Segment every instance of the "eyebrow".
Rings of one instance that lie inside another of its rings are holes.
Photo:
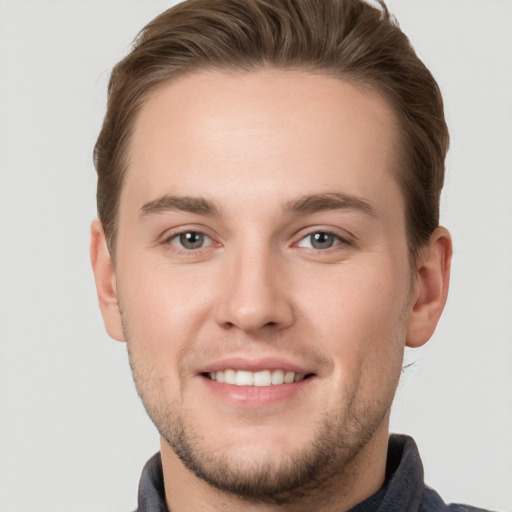
[[[141,208],[139,218],[141,220],[145,217],[152,215],[164,213],[170,211],[181,211],[205,215],[219,215],[219,209],[214,201],[201,197],[185,196],[165,195],[161,197],[144,204]]]
[[[302,215],[331,210],[340,210],[345,209],[358,211],[376,218],[376,213],[373,207],[366,201],[355,196],[342,193],[322,193],[320,194],[306,195],[283,204],[283,212]],[[146,203],[141,207],[139,218],[141,220],[145,217],[153,215],[165,213],[169,211],[181,211],[203,215],[219,215],[220,209],[214,201],[203,197],[187,196],[166,195]]]
[[[373,217],[377,216],[376,212],[372,206],[366,201],[355,196],[343,193],[321,193],[323,194],[306,195],[289,202],[284,205],[284,211],[297,214],[309,214],[322,211],[347,209],[348,210],[355,210]]]

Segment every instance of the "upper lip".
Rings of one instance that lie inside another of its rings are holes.
[[[221,371],[229,369],[255,372],[265,370],[281,370],[288,371],[300,374],[307,374],[314,373],[311,369],[302,364],[291,361],[283,358],[267,357],[255,359],[251,359],[246,357],[226,357],[206,364],[198,370],[198,374]]]

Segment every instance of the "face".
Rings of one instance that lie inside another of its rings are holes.
[[[305,73],[273,70],[243,73],[199,72],[176,80],[150,96],[136,121],[120,203],[114,287],[120,305],[124,335],[138,392],[163,439],[163,458],[180,460],[199,477],[219,488],[258,499],[275,498],[309,482],[318,483],[335,472],[341,474],[373,438],[387,431],[388,414],[401,369],[402,357],[411,311],[411,278],[405,234],[404,202],[396,180],[396,135],[394,115],[382,99],[336,78]],[[115,319],[106,319],[110,332],[118,332]]]

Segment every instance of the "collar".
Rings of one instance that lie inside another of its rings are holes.
[[[395,434],[389,437],[385,485],[379,491],[349,511],[350,512],[379,512],[418,511],[424,496],[425,490],[423,467],[417,446],[413,439],[408,436]]]
[[[138,508],[136,512],[169,512],[165,500],[165,494],[162,465],[160,451],[148,460],[143,469],[139,484],[138,497]]]
[[[348,512],[392,512],[459,511],[477,511],[473,508],[454,505],[447,507],[437,493],[425,486],[423,468],[417,446],[412,438],[404,435],[391,435],[389,439],[386,475],[386,483],[379,491]],[[165,494],[160,453],[156,453],[146,464],[140,480],[138,498],[138,508],[136,512],[169,512],[165,502]]]

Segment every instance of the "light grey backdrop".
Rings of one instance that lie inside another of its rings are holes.
[[[125,54],[134,35],[145,23],[174,2],[159,0],[88,0],[0,0],[0,512],[130,511],[135,507],[137,482],[143,463],[158,447],[157,434],[140,405],[131,380],[124,345],[111,340],[105,335],[97,305],[88,256],[88,227],[95,213],[95,174],[90,155],[104,112],[106,84],[111,66]],[[422,453],[428,482],[447,498],[504,511],[512,511],[512,6],[511,0],[395,0],[388,3],[421,56],[436,75],[444,94],[452,139],[441,220],[453,233],[455,250],[450,300],[437,332],[425,348],[407,353],[408,360],[418,361],[403,377],[392,420],[392,430],[414,434]]]

